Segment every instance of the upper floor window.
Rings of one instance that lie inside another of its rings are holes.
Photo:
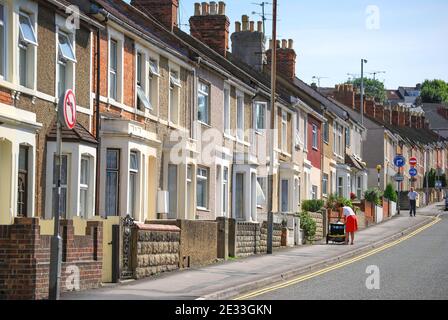
[[[4,7],[1,3],[0,5],[0,78],[5,77],[5,68],[6,62],[5,64],[6,56],[6,47],[7,49],[5,33],[6,34],[5,29],[6,31],[5,21],[4,16],[5,18]]]
[[[285,152],[287,151],[287,121],[288,117],[287,112],[283,110],[282,112],[281,127],[281,150]]]
[[[225,88],[224,89],[224,132],[227,134],[231,133],[230,132],[230,89],[227,87]]]
[[[109,69],[109,97],[117,101],[118,93],[118,43],[116,40],[112,39],[110,41],[110,46]]]
[[[306,152],[308,145],[308,129],[307,125],[308,121],[308,117],[309,116],[305,115],[304,125],[305,124],[303,127],[304,137],[304,148]]]
[[[72,42],[69,35],[59,30],[58,37],[58,62],[57,66],[58,68],[58,94],[59,96],[65,93],[66,90],[73,87],[73,73],[74,71],[73,64],[76,63],[76,58],[75,53],[73,49]]]
[[[38,45],[37,38],[30,16],[27,13],[20,11],[19,16],[19,41],[18,45],[19,49],[19,85],[26,87],[33,87],[32,83],[33,77],[33,59],[35,52],[35,47]]]
[[[312,124],[312,145],[313,149],[318,149],[318,129],[316,124]]]
[[[198,95],[198,120],[203,123],[210,124],[209,113],[209,85],[206,84],[202,82],[199,82]]]
[[[256,121],[255,125],[256,125],[255,129],[258,131],[260,131],[266,129],[266,104],[262,103],[256,103],[255,105],[256,117]]]
[[[179,73],[178,71],[171,71],[170,74],[170,85],[169,98],[170,104],[169,102],[170,110],[169,112],[170,116],[170,121],[173,123],[178,124],[179,120],[179,96],[181,84],[180,80]]]
[[[137,68],[136,72],[137,84],[137,108],[142,111],[146,109],[152,109],[151,103],[150,102],[145,92],[145,61],[144,56],[141,52],[137,53]]]
[[[323,138],[324,142],[328,144],[329,140],[329,123],[327,122],[325,122],[323,126]]]
[[[241,95],[237,95],[237,137],[240,141],[244,141],[244,97]]]
[[[349,127],[347,127],[345,132],[346,146],[349,147],[351,146],[351,131]]]
[[[300,146],[302,143],[301,130],[300,132],[301,125],[300,120],[301,122],[300,112],[299,110],[296,114],[296,125],[295,140],[295,144],[296,146]]]

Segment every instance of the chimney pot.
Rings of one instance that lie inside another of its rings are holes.
[[[210,2],[210,15],[217,15],[218,13],[218,6],[216,2],[215,1],[211,1],[213,2]]]
[[[263,32],[263,25],[262,21],[258,21],[257,24],[257,31],[259,32]]]
[[[194,6],[194,15],[196,16],[200,16],[201,14],[201,4],[199,3],[195,3]]]
[[[205,2],[202,2],[202,15],[209,15],[209,3]]]
[[[249,17],[247,15],[243,15],[242,18],[242,31],[248,31]]]
[[[221,1],[218,4],[218,14],[221,15],[226,15],[226,6],[225,2]]]
[[[250,21],[250,32],[254,32],[255,30],[254,28],[255,24],[254,26],[254,21]]]
[[[237,21],[235,23],[235,32],[241,32],[241,22]]]
[[[284,40],[283,38],[282,43],[282,49],[287,49],[287,40]]]
[[[288,41],[288,47],[289,49],[293,49],[293,41],[294,40],[290,39]]]

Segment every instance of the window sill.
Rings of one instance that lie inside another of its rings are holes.
[[[312,149],[315,151],[319,151],[318,148],[313,147]]]
[[[224,133],[224,138],[225,138],[232,141],[236,141],[236,137],[230,135],[226,133]]]
[[[206,128],[211,128],[211,125],[209,124],[198,120],[198,123],[202,125],[200,126],[208,127]]]
[[[249,147],[250,145],[251,144],[243,140],[241,140],[241,139],[237,137],[236,140],[237,143],[242,145],[247,146]]]
[[[206,208],[200,207],[195,208],[199,211],[207,212],[211,212],[211,210]]]

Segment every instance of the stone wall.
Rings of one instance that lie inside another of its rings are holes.
[[[246,257],[251,255],[258,254],[262,252],[261,243],[261,229],[259,223],[241,222],[236,222],[236,257]],[[263,251],[266,252],[266,250]]]
[[[134,230],[135,242],[134,256],[135,278],[140,279],[164,272],[172,271],[179,268],[180,233],[180,229],[176,226],[154,225],[136,224],[136,228]]]
[[[49,275],[51,236],[40,236],[39,218],[16,218],[13,225],[0,225],[0,299],[48,299]],[[62,246],[62,259],[60,288],[61,292],[77,289],[73,280],[79,270],[79,290],[98,288],[101,284],[102,266],[102,222],[87,222],[86,236],[74,236],[73,220],[62,220],[61,224]]]
[[[323,226],[323,217],[322,213],[314,213],[310,212],[309,214],[312,219],[316,222],[316,232],[314,237],[314,241],[321,241],[323,238],[324,233]]]

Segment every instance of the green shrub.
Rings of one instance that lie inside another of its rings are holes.
[[[303,212],[299,214],[300,220],[300,228],[304,230],[305,234],[307,240],[311,241],[313,240],[316,233],[316,223],[311,217],[308,212]]]
[[[332,210],[333,211],[338,211],[339,208],[342,203],[343,206],[347,206],[353,208],[353,204],[351,200],[343,197],[341,197],[336,194],[333,194],[328,197],[328,198],[326,207]]]
[[[324,205],[324,201],[322,200],[304,200],[302,203],[302,210],[309,212],[319,212],[322,208]]]
[[[381,201],[382,195],[379,189],[375,188],[371,189],[366,190],[364,196],[366,200],[377,205],[381,205]]]
[[[389,185],[388,183],[384,192],[384,196],[385,198],[390,200],[391,201],[397,202],[397,194],[394,189],[393,185],[389,183]]]

